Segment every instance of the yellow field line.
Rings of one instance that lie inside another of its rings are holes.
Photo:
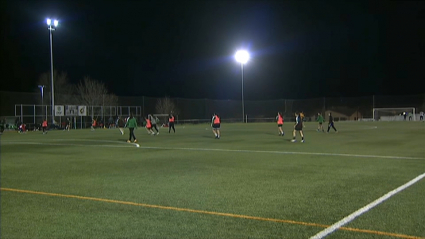
[[[326,228],[331,225],[328,225],[298,221],[278,219],[258,217],[252,216],[218,212],[174,207],[157,205],[115,200],[98,198],[63,194],[42,192],[9,188],[0,188],[1,191],[6,191],[24,193],[42,195],[59,197],[70,198],[95,201],[105,202],[118,204],[138,206],[150,208],[155,208],[169,210],[188,212],[195,213],[229,217],[247,219],[262,221],[268,221],[273,222],[293,224],[300,225],[317,227]],[[425,239],[425,238],[400,234],[385,232],[371,230],[352,228],[345,227],[341,227],[340,230],[358,232],[378,235],[382,235],[410,239]]]

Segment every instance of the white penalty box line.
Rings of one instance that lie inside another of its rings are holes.
[[[361,215],[366,212],[385,201],[391,197],[409,187],[419,181],[425,177],[425,173],[423,173],[405,184],[391,191],[379,198],[367,205],[363,207],[349,215],[340,220],[324,230],[309,238],[312,239],[320,239],[325,237],[337,230],[346,224],[349,223]]]
[[[13,144],[27,144],[46,145],[67,146],[65,145],[73,146],[96,147],[115,147],[120,148],[136,147],[140,149],[151,149],[174,150],[199,151],[233,152],[246,153],[258,153],[277,154],[300,155],[332,156],[348,157],[369,158],[396,159],[403,159],[424,160],[425,158],[416,157],[396,156],[374,155],[347,154],[339,153],[332,153],[310,152],[281,151],[254,150],[234,149],[212,148],[197,148],[175,147],[169,147],[147,146],[142,146],[136,143],[128,143],[119,141],[105,140],[100,140],[80,139],[76,140],[70,139],[55,139],[55,141],[92,141],[110,143],[116,143],[107,145],[99,144],[94,145],[92,144],[82,144],[68,143],[64,143],[36,142],[10,141],[3,142],[2,145]]]

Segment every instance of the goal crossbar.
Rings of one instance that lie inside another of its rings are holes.
[[[373,108],[373,118],[376,122],[376,120],[389,121],[400,121],[405,120],[409,116],[409,120],[410,120],[410,116],[415,122],[416,120],[416,111],[415,107],[399,107],[395,108]],[[381,115],[378,113],[382,112],[386,113],[385,115]],[[409,115],[408,114],[412,113]]]

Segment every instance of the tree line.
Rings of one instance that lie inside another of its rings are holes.
[[[55,105],[76,105],[99,106],[103,105],[110,106],[116,106],[118,103],[118,97],[109,91],[104,83],[86,76],[76,85],[70,83],[66,72],[61,72],[54,70],[54,83]],[[38,80],[38,85],[44,85],[44,95],[42,105],[49,105],[51,102],[51,72],[48,72],[41,74]]]

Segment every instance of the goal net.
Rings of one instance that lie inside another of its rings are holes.
[[[373,119],[376,121],[416,121],[416,115],[415,108],[413,107],[409,107],[405,108],[373,108]]]

